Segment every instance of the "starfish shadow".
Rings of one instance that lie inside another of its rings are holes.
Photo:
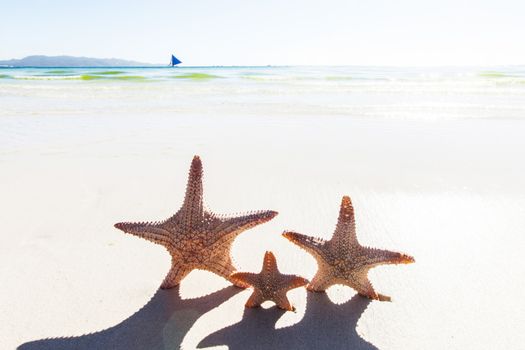
[[[104,349],[122,350],[145,349],[179,349],[186,334],[197,320],[203,315],[221,304],[240,291],[238,288],[231,286],[202,297],[193,299],[181,299],[178,287],[167,290],[159,289],[150,301],[141,309],[127,319],[115,326],[98,332],[75,337],[51,338],[27,342],[19,346],[16,350],[63,350],[70,349],[81,350]]]
[[[227,345],[229,350],[248,349],[346,349],[377,350],[378,348],[360,337],[356,331],[357,322],[370,303],[369,299],[356,295],[346,303],[338,305],[330,301],[326,293],[319,293],[307,292],[307,308],[303,319],[298,324],[285,328],[275,329],[275,323],[283,315],[284,311],[275,307],[267,309],[246,309],[240,322],[210,335],[205,338],[198,344],[199,348],[221,345]]]

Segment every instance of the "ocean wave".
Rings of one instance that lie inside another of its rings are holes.
[[[81,75],[81,80],[102,80],[100,79],[107,80],[128,81],[141,81],[148,80],[149,78],[139,75],[112,75],[106,76],[94,74],[83,74],[85,75]]]
[[[95,72],[92,74],[99,75],[117,75],[124,74],[124,71],[119,71],[113,70],[111,71],[105,71]]]
[[[213,83],[213,89],[227,88],[235,84],[241,88],[254,89],[271,85],[273,87],[281,86],[286,92],[291,89],[310,90],[314,89],[330,92],[334,89],[338,91],[382,91],[387,90],[392,92],[410,90],[425,91],[468,92],[480,90],[488,94],[490,89],[499,89],[507,87],[521,90],[525,82],[525,67],[497,67],[484,69],[474,68],[426,68],[350,67],[195,67],[171,69],[159,67],[153,68],[100,67],[96,68],[60,68],[8,68],[0,70],[0,79],[7,85],[17,80],[82,81],[88,82],[95,81],[101,86],[105,83],[124,81],[135,82],[158,82],[166,85],[177,80],[192,82],[206,82],[221,79],[221,83]]]
[[[221,76],[205,73],[186,73],[186,74],[170,76],[168,77],[175,79],[180,79],[199,80],[204,80],[222,78]]]
[[[81,76],[79,75],[58,75],[60,76],[54,75],[16,75],[12,78],[19,80],[76,80],[81,78]]]
[[[13,78],[19,80],[80,80],[84,81],[97,80],[106,80],[129,81],[142,81],[152,79],[147,77],[138,75],[121,75],[113,76],[111,75],[107,76],[95,74],[81,74],[79,75],[17,75],[12,77],[7,75],[3,76],[0,76],[0,78]]]
[[[51,71],[47,71],[46,74],[56,75],[59,74],[64,74],[71,75],[71,72],[68,70],[49,70]]]
[[[273,75],[268,74],[266,75],[262,74],[254,75],[251,74],[247,75],[243,75],[239,78],[250,80],[259,81],[267,81],[288,82],[286,81],[293,82],[297,82],[309,80],[319,80],[320,78],[316,76],[297,76],[285,75],[271,74]]]
[[[495,71],[484,71],[477,74],[481,77],[486,78],[512,78],[516,76],[514,76],[503,72]]]

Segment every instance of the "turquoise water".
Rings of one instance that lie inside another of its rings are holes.
[[[225,67],[89,68],[0,68],[0,115],[54,115],[140,113],[198,114],[259,115],[329,116],[334,115],[353,117],[436,119],[447,118],[525,118],[525,66],[508,67],[401,68],[397,67]]]
[[[112,67],[76,68],[65,67],[49,68],[20,68],[0,67],[0,79],[29,80],[114,80],[118,81],[139,80],[159,82],[174,79],[201,80],[207,80],[223,78],[232,80],[243,79],[262,81],[292,81],[296,80],[311,81],[348,81],[353,80],[384,81],[401,80],[422,81],[435,80],[497,79],[501,82],[514,83],[525,83],[525,66],[491,67],[386,67],[349,66],[329,67],[260,66],[252,67],[245,67]]]

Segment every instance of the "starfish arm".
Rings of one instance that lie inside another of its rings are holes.
[[[371,283],[368,279],[367,274],[367,270],[362,270],[360,271],[356,271],[352,274],[352,278],[348,279],[341,280],[340,283],[344,284],[354,289],[361,295],[367,297],[371,299],[378,299],[378,295],[375,291]]]
[[[212,230],[210,235],[214,242],[215,247],[222,249],[230,246],[238,235],[248,229],[268,221],[277,215],[277,212],[273,211],[262,211],[238,217],[217,220],[221,222]]]
[[[376,292],[373,287],[367,276],[368,269],[360,269],[352,274],[351,278],[347,279],[340,279],[339,283],[346,285],[356,290],[359,295],[372,299],[382,301],[391,301],[391,297],[383,295]]]
[[[217,241],[219,245],[232,241],[235,237],[244,231],[268,221],[275,217],[278,213],[275,211],[267,210],[269,211],[258,211],[254,212],[244,215],[236,217],[229,217],[222,219],[220,223],[213,231],[220,232],[222,236],[218,237],[218,241]]]
[[[170,270],[161,285],[161,289],[169,289],[179,285],[183,278],[187,276],[191,271],[192,269],[184,264],[178,260],[172,257],[172,265]]]
[[[343,247],[354,246],[358,245],[356,233],[355,220],[354,209],[351,200],[349,196],[344,196],[341,202],[338,220],[335,231],[331,240],[330,241],[333,245]]]
[[[253,292],[247,301],[245,305],[247,307],[251,308],[260,306],[262,303],[263,302],[265,301],[261,293],[256,289],[255,288]]]
[[[196,224],[194,220],[202,218],[204,210],[203,201],[203,181],[202,183],[203,173],[202,163],[199,156],[194,156],[190,168],[184,201],[182,207],[176,215],[181,222],[187,227],[191,227]]]
[[[392,264],[407,264],[415,262],[413,257],[402,253],[385,250],[367,247],[362,247],[362,251],[366,257],[366,262],[369,267],[374,267],[379,265]]]
[[[259,275],[254,273],[242,272],[237,272],[230,275],[230,280],[234,283],[250,286],[254,286],[258,284],[259,280]]]
[[[281,282],[282,290],[288,291],[289,290],[297,288],[303,286],[307,285],[309,282],[307,279],[299,276],[293,275],[283,275],[283,281]]]
[[[275,257],[273,253],[269,251],[266,251],[265,254],[263,261],[263,266],[260,274],[265,273],[268,275],[277,274],[279,273],[277,266],[277,262]]]
[[[213,260],[206,263],[206,268],[207,270],[217,274],[225,278],[229,278],[230,275],[236,270],[231,261],[230,257],[226,256],[221,259],[213,259]]]
[[[136,223],[122,222],[114,225],[114,227],[125,232],[164,246],[167,247],[171,244],[170,232],[162,228],[159,223],[152,223],[144,222]]]
[[[320,264],[317,272],[307,286],[308,291],[320,292],[324,291],[333,285],[337,283],[333,276],[333,273],[328,265],[324,263]]]
[[[217,257],[210,261],[206,263],[203,269],[209,271],[218,275],[226,279],[236,286],[240,288],[245,288],[249,287],[249,285],[239,280],[231,278],[235,273],[236,269],[233,265],[231,259],[229,255]]]
[[[286,238],[293,243],[297,245],[312,255],[317,259],[319,258],[323,258],[323,249],[326,241],[322,239],[308,236],[294,232],[289,231],[285,231],[282,235]]]
[[[286,295],[286,291],[280,291],[282,292],[276,294],[272,299],[276,304],[279,308],[289,311],[294,311],[295,309],[291,304],[288,299]]]

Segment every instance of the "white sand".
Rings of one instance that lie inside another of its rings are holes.
[[[220,117],[180,118],[171,116],[65,117],[2,119],[0,165],[0,284],[0,344],[2,349],[100,349],[109,348],[190,349],[218,345],[232,349],[298,347],[408,349],[516,349],[525,347],[525,300],[521,297],[525,281],[523,254],[525,231],[525,121],[509,120],[423,122],[407,121],[369,121],[347,118],[304,118],[300,119]],[[274,309],[245,310],[243,305],[250,292],[228,287],[228,282],[207,272],[193,272],[177,290],[155,292],[169,268],[169,257],[164,248],[113,229],[114,222],[165,219],[181,206],[189,163],[195,153],[203,159],[205,178],[205,200],[210,209],[220,214],[271,208],[281,213],[274,220],[239,235],[232,253],[239,270],[259,271],[264,251],[275,251],[281,271],[312,277],[317,266],[312,258],[279,235],[285,229],[328,238],[333,231],[342,194],[351,195],[356,209],[358,236],[363,244],[405,252],[414,256],[416,264],[375,268],[369,275],[379,293],[391,295],[393,302],[369,302],[345,287],[333,287],[325,297],[297,289],[288,294],[298,312],[286,314]]]

